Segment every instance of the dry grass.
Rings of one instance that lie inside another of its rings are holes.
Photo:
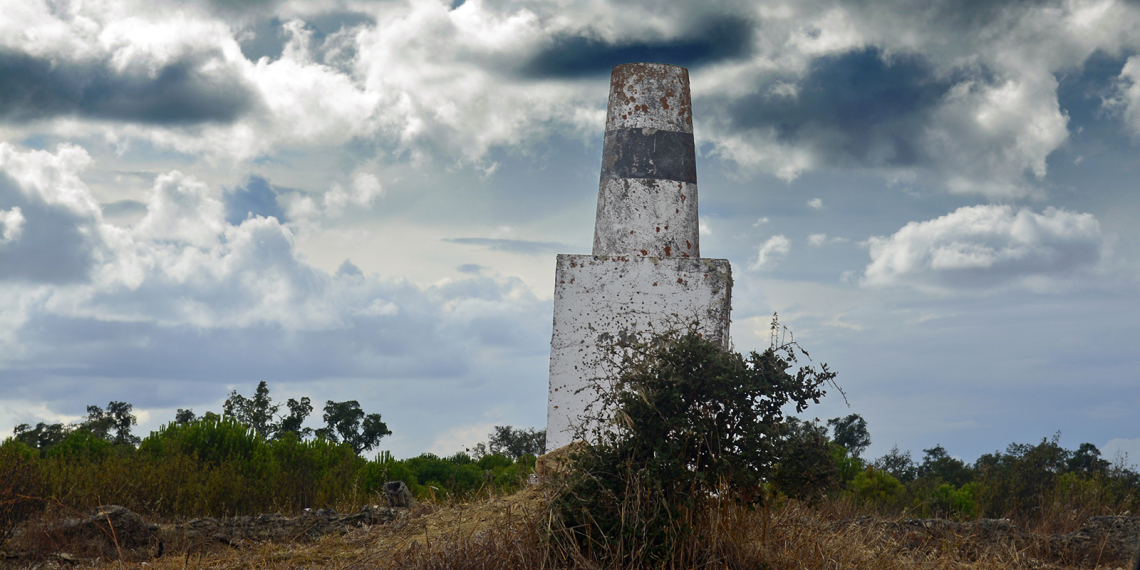
[[[121,561],[116,557],[68,561],[56,557],[38,561],[8,561],[8,566],[44,568],[55,567],[167,570],[210,569],[385,569],[416,570],[439,569],[588,569],[597,567],[579,553],[561,551],[549,538],[554,520],[546,509],[548,497],[542,487],[530,487],[518,493],[465,504],[421,504],[398,521],[309,542],[187,545],[146,561]],[[676,559],[688,560],[691,568],[792,570],[823,569],[925,570],[932,569],[977,570],[1050,570],[1123,568],[1128,561],[1115,560],[1109,565],[1094,562],[1079,566],[1048,558],[1034,544],[993,538],[986,539],[956,527],[926,528],[907,525],[896,517],[866,514],[839,500],[814,507],[790,501],[771,510],[749,509],[729,502],[719,503],[697,521],[702,540],[685,544],[691,550]],[[1057,526],[1070,527],[1075,523],[1063,520]]]

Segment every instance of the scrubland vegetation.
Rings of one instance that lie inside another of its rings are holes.
[[[1014,444],[966,464],[938,444],[925,450],[920,462],[896,448],[874,461],[861,458],[872,437],[858,413],[820,423],[783,416],[787,408],[802,413],[837,385],[826,365],[814,365],[793,341],[747,356],[726,351],[694,334],[676,333],[646,343],[615,346],[615,376],[598,381],[602,397],[589,409],[581,436],[592,442],[570,452],[566,470],[548,477],[540,487],[526,487],[543,433],[500,427],[470,453],[396,460],[384,453],[369,461],[359,455],[388,432],[376,414],[369,433],[358,405],[326,405],[326,428],[315,433],[299,430],[307,402],[289,401],[290,413],[275,420],[264,383],[252,400],[231,394],[225,415],[183,416],[141,440],[130,436],[129,405],[113,402],[106,413],[93,406],[86,426],[24,428],[0,445],[0,534],[7,539],[17,522],[74,516],[102,504],[118,504],[158,521],[201,516],[228,517],[269,512],[296,513],[309,507],[351,512],[367,504],[385,503],[380,486],[389,480],[404,480],[421,503],[396,522],[310,543],[218,547],[197,552],[199,567],[550,568],[1094,568],[1126,565],[1103,544],[1070,548],[1048,537],[1076,531],[1092,516],[1140,514],[1140,475],[1121,458],[1111,463],[1090,443],[1064,450],[1055,436],[1034,444]],[[149,561],[149,567],[187,567],[190,551]],[[939,526],[906,522],[915,518],[957,521]],[[973,522],[982,519],[1010,519],[996,526]]]
[[[514,491],[533,465],[532,455],[515,460],[501,455],[486,455],[477,461],[463,453],[442,459],[430,454],[398,461],[385,453],[370,461],[355,454],[349,445],[316,438],[302,442],[292,435],[268,442],[260,437],[253,430],[227,417],[166,426],[149,435],[137,447],[113,444],[78,430],[42,454],[13,439],[0,444],[8,484],[20,482],[9,494],[43,498],[41,506],[83,511],[102,504],[118,504],[141,514],[163,517],[232,516],[278,512],[290,515],[306,508],[358,509],[365,504],[386,503],[379,493],[385,481],[403,480],[419,499],[468,500],[490,491],[505,492]]]

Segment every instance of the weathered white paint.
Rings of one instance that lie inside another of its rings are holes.
[[[575,255],[562,254],[557,259],[548,402],[547,450],[555,449],[571,442],[572,426],[596,395],[588,389],[591,379],[605,377],[608,371],[602,358],[604,349],[614,340],[629,335],[644,335],[687,326],[695,322],[700,333],[723,343],[728,344],[731,303],[731,268],[728,260],[716,259]]]
[[[696,184],[658,179],[613,178],[601,180],[593,250],[593,255],[623,255],[658,257],[699,257],[699,223],[697,211]]]
[[[628,64],[615,67],[612,74],[593,251],[593,255],[559,255],[557,261],[548,402],[547,450],[556,449],[570,443],[574,427],[596,395],[590,388],[593,380],[608,377],[607,350],[615,340],[632,335],[638,337],[696,325],[699,333],[728,345],[731,302],[731,267],[727,260],[699,258],[696,172],[688,75],[684,68],[655,64]]]
[[[612,72],[607,112],[606,131],[628,128],[648,128],[689,133],[693,133],[689,79],[687,69],[671,65],[647,63],[617,65]]]
[[[624,254],[658,257],[699,257],[699,227],[697,185],[694,177],[688,181],[659,178],[607,178],[607,165],[613,163],[624,150],[608,144],[617,130],[636,129],[647,136],[659,131],[683,133],[692,145],[691,97],[687,69],[677,66],[647,63],[617,65],[612,71],[605,134],[607,141],[603,155],[603,175],[600,181],[593,250],[593,255],[615,255]]]

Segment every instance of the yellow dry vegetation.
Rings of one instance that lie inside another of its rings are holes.
[[[543,534],[550,521],[546,511],[555,485],[531,485],[514,494],[460,504],[430,503],[416,505],[395,522],[354,529],[344,535],[329,535],[313,541],[224,544],[205,543],[144,561],[46,559],[35,561],[0,561],[0,567],[79,568],[153,570],[209,570],[361,569],[440,570],[491,569],[515,570],[546,568],[573,569],[598,568],[583,559],[554,558]],[[764,568],[768,570],[807,570],[829,568],[860,570],[1123,570],[1128,561],[1087,558],[1079,560],[1051,556],[1030,543],[1020,543],[944,525],[916,526],[896,517],[863,513],[838,501],[810,507],[790,500],[767,511],[723,503],[714,510],[710,539],[722,545],[701,569]]]
[[[494,496],[486,500],[462,504],[418,505],[407,518],[378,533],[374,544],[369,546],[380,550],[391,551],[409,547],[413,544],[428,546],[434,541],[462,539],[471,539],[482,533],[520,528],[538,519],[545,510],[549,500],[546,487],[538,485],[531,485],[516,493],[506,496]]]

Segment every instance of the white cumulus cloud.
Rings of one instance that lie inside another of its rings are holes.
[[[401,314],[406,303],[395,300],[389,287],[372,278],[332,276],[303,260],[296,247],[293,231],[273,217],[253,216],[236,225],[227,223],[220,191],[177,170],[157,176],[146,204],[147,214],[135,227],[125,229],[103,221],[99,207],[78,175],[90,162],[79,147],[61,146],[56,152],[24,151],[0,142],[0,175],[10,178],[15,184],[0,184],[0,283],[28,280],[77,284],[69,288],[56,290],[40,309],[63,316],[111,321],[151,322],[168,326],[189,325],[206,328],[241,328],[268,324],[287,330],[317,331],[350,327],[355,316],[390,316]],[[380,192],[380,182],[371,174],[356,175],[352,189],[346,191],[345,203],[368,205]]]
[[[834,244],[845,243],[849,241],[847,238],[837,237],[829,237],[824,233],[816,233],[808,236],[808,244],[814,247],[819,247],[828,244]]]
[[[871,262],[865,269],[862,284],[868,287],[904,286],[927,290],[983,289],[1019,286],[1034,289],[1047,289],[1096,266],[1108,250],[1098,222],[1092,214],[1077,213],[1050,207],[1040,214],[1006,205],[981,205],[962,208],[934,220],[910,223],[890,237],[873,237],[868,240]]]
[[[1117,97],[1111,101],[1112,105],[1121,108],[1125,122],[1135,135],[1140,135],[1140,56],[1133,56],[1128,59],[1119,76]]]
[[[25,218],[23,216],[19,207],[14,207],[7,211],[0,210],[0,228],[3,228],[0,232],[0,244],[11,242],[19,238]]]
[[[781,234],[772,237],[759,246],[758,254],[756,260],[748,268],[752,270],[762,270],[771,269],[790,252],[791,241]]]
[[[1038,180],[1046,176],[1046,157],[1068,139],[1067,116],[1061,111],[1056,95],[1057,82],[1051,75],[1043,78],[1011,78],[996,84],[986,84],[970,81],[959,83],[949,92],[926,133],[924,142],[930,155],[938,158],[937,167],[944,178],[947,189],[956,193],[976,193],[996,198],[1020,197],[1033,191],[1023,177],[1027,173]]]

